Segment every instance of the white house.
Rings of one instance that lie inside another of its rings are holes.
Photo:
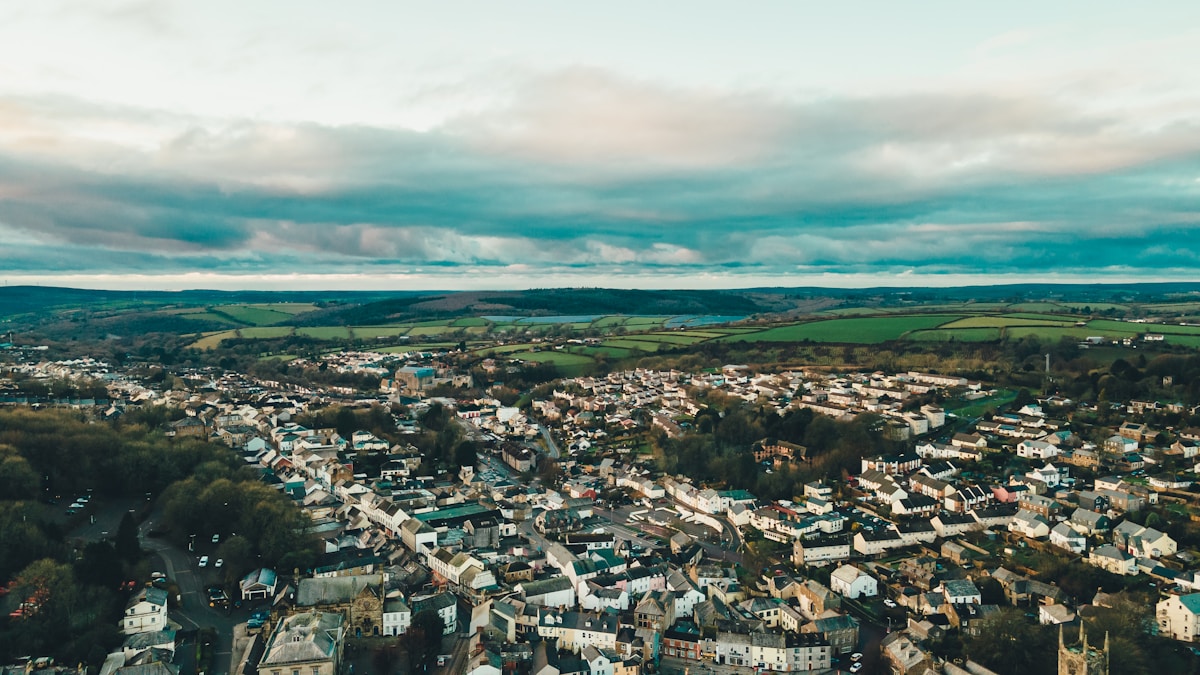
[[[382,620],[382,634],[386,636],[396,636],[405,634],[411,624],[412,611],[401,597],[386,598],[384,602]]]
[[[1156,608],[1156,617],[1159,635],[1186,642],[1196,642],[1200,636],[1200,592],[1179,596],[1171,596],[1157,603]]]
[[[862,596],[878,596],[878,582],[867,573],[851,565],[842,565],[831,574],[830,585],[832,590],[850,599],[856,599]]]
[[[122,618],[121,627],[123,633],[127,635],[150,632],[156,632],[167,628],[167,616],[168,612],[167,603],[168,595],[166,590],[153,587],[148,587],[141,590],[128,601]]]

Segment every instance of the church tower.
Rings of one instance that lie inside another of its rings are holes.
[[[1063,629],[1060,625],[1058,656],[1058,675],[1109,675],[1109,639],[1106,633],[1103,649],[1088,646],[1085,629],[1081,620],[1080,629],[1079,644],[1068,647],[1064,641]]]

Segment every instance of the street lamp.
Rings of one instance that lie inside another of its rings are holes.
[[[196,535],[194,533],[190,535],[189,548],[189,552],[194,552],[194,542]]]

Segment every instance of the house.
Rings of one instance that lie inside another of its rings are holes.
[[[1081,507],[1076,509],[1065,523],[1083,535],[1092,535],[1106,532],[1111,529],[1111,521],[1107,516]]]
[[[168,595],[166,590],[153,587],[148,587],[140,590],[127,602],[121,624],[121,629],[124,634],[129,635],[151,632],[158,632],[168,628],[167,622],[168,606]]]
[[[337,675],[341,669],[345,635],[344,617],[341,613],[312,611],[281,618],[267,641],[257,668],[257,675],[295,675],[300,672],[306,675]]]
[[[1041,514],[1022,509],[1021,508],[1013,518],[1009,525],[1011,531],[1033,539],[1038,539],[1049,536],[1051,528],[1047,519]]]
[[[274,598],[277,585],[277,576],[274,571],[266,568],[258,568],[245,576],[240,583],[241,596],[243,600],[262,600]]]
[[[981,603],[981,594],[975,584],[969,580],[963,579],[961,580],[950,580],[943,582],[942,592],[947,602],[953,605],[962,604],[975,604],[977,605]]]
[[[834,653],[848,653],[854,651],[859,641],[859,621],[853,616],[842,614],[835,614],[831,616],[824,615],[803,625],[800,629],[800,633],[819,633],[825,635]]]
[[[850,565],[841,565],[830,576],[830,586],[832,590],[847,598],[854,599],[864,596],[872,597],[878,595],[878,583],[876,579],[858,568]]]
[[[1131,575],[1136,574],[1136,558],[1129,554],[1110,544],[1106,544],[1092,550],[1087,559],[1089,563],[1100,568],[1118,575]]]
[[[382,620],[382,635],[387,636],[396,636],[405,634],[411,624],[412,614],[411,608],[407,605],[401,597],[388,597],[384,600]]]
[[[1174,595],[1160,601],[1156,605],[1155,612],[1159,635],[1184,642],[1195,642],[1200,641],[1200,599],[1200,592],[1184,595]]]
[[[418,597],[414,597],[411,602],[411,612],[414,617],[423,611],[432,611],[438,614],[445,624],[444,634],[448,635],[457,631],[457,608],[458,604],[456,596],[448,591],[436,594]]]
[[[796,539],[793,543],[793,563],[798,566],[804,565],[821,566],[850,558],[851,546],[850,539],[844,535],[820,539]]]
[[[1051,544],[1072,552],[1077,554],[1081,554],[1086,551],[1087,539],[1084,534],[1074,529],[1068,523],[1065,522],[1056,524],[1050,531],[1049,540]]]
[[[1138,557],[1149,558],[1156,558],[1172,555],[1177,552],[1177,544],[1173,538],[1166,534],[1153,528],[1147,528],[1131,521],[1124,521],[1113,529],[1113,542],[1119,548]]]
[[[576,605],[576,593],[570,579],[564,576],[556,576],[541,580],[522,582],[516,585],[515,589],[522,594],[527,603],[539,606],[568,608]]]

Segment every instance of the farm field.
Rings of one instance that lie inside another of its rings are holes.
[[[192,320],[214,322],[235,326],[242,325],[236,320],[223,314],[216,313],[206,310],[200,310],[193,312],[182,312],[176,313],[181,317]]]
[[[655,341],[647,341],[637,340],[630,337],[611,340],[605,340],[600,345],[604,347],[616,347],[643,352],[655,352],[659,350],[663,343]]]
[[[946,323],[963,318],[962,315],[899,315],[858,318],[840,318],[769,328],[759,332],[733,335],[717,340],[725,341],[800,342],[806,340],[817,342],[840,342],[860,344],[872,344],[901,338],[910,331],[934,328]]]
[[[1151,333],[1189,335],[1200,335],[1200,326],[1185,326],[1162,324],[1136,323],[1107,320],[1095,320],[1088,323],[1088,327],[1103,330],[1109,330],[1130,333]]]
[[[355,326],[351,328],[355,337],[361,339],[372,339],[388,337],[395,337],[407,334],[410,329],[408,326]]]
[[[340,326],[319,326],[315,327],[304,327],[296,329],[296,334],[323,340],[346,339],[350,338],[350,333],[349,328]],[[269,335],[265,337],[279,337],[282,335]]]
[[[943,324],[940,328],[948,330],[978,328],[996,328],[1014,326],[1037,326],[1041,325],[1052,326],[1071,326],[1074,322],[1066,321],[1052,321],[1044,319],[1032,319],[1007,316],[974,316]]]
[[[944,327],[940,328],[913,331],[906,335],[905,339],[917,341],[929,341],[944,342],[957,341],[968,342],[999,341],[1002,337],[1001,327],[973,327],[952,329]]]
[[[293,314],[279,311],[262,306],[231,305],[215,307],[211,310],[215,313],[226,315],[238,322],[254,326],[265,326],[279,323],[292,318]]]

